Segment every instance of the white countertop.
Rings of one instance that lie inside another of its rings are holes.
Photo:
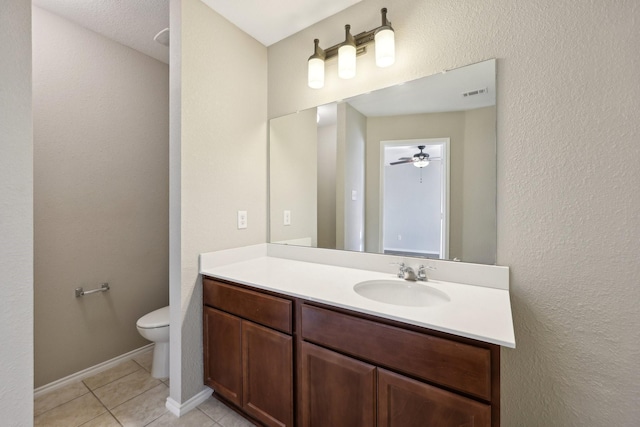
[[[200,255],[200,274],[231,281],[287,295],[398,321],[460,336],[513,348],[515,343],[508,287],[504,289],[450,282],[442,280],[431,280],[424,284],[445,292],[451,300],[447,303],[426,307],[412,307],[393,305],[374,301],[359,295],[352,289],[355,284],[366,280],[397,279],[392,273],[288,259],[268,255],[261,244],[244,250],[223,251]]]

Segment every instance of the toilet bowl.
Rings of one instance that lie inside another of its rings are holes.
[[[155,378],[169,378],[169,320],[170,316],[169,311],[169,306],[167,306],[146,314],[137,321],[136,325],[139,333],[146,339],[155,343],[154,348],[151,375]]]

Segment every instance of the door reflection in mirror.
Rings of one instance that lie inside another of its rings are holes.
[[[426,139],[381,141],[381,186],[380,190],[382,235],[380,252],[387,254],[413,256],[440,259],[448,259],[449,211],[449,173],[448,162],[449,138],[436,139]]]

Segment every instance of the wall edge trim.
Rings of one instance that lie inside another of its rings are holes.
[[[198,406],[203,403],[212,395],[213,391],[211,388],[205,386],[203,390],[185,402],[181,404],[176,401],[170,397],[167,398],[165,407],[175,416],[180,417],[185,414],[194,409]]]

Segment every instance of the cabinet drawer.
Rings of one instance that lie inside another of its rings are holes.
[[[227,312],[288,334],[292,334],[292,301],[268,295],[206,278],[203,278],[203,296],[204,304]]]
[[[385,367],[479,397],[487,401],[491,401],[491,350],[437,337],[406,330],[308,305],[303,305],[301,327],[303,339]]]

